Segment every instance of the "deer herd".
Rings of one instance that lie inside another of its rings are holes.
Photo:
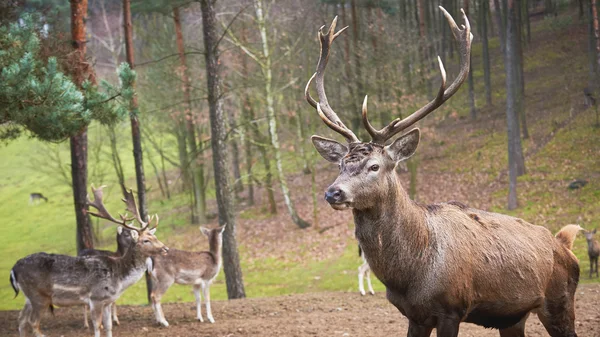
[[[426,337],[436,328],[437,336],[458,337],[460,323],[465,322],[499,330],[500,336],[524,336],[525,323],[531,312],[536,314],[551,337],[577,337],[575,329],[575,294],[580,274],[579,262],[571,250],[576,234],[583,229],[577,225],[566,225],[554,236],[547,229],[514,217],[475,209],[457,201],[426,205],[411,200],[400,182],[396,166],[415,154],[420,138],[420,130],[415,128],[392,140],[397,135],[431,113],[458,91],[469,72],[472,34],[466,15],[462,12],[464,24],[459,27],[448,13],[440,6],[458,46],[461,67],[456,79],[446,88],[446,72],[440,59],[441,84],[435,99],[404,119],[395,119],[379,131],[368,120],[366,96],[362,108],[362,121],[371,141],[361,141],[340,119],[328,103],[324,85],[324,77],[332,43],[347,27],[336,32],[337,17],[326,32],[319,28],[320,54],[316,72],[307,83],[304,96],[327,126],[344,137],[348,144],[318,136],[312,136],[313,145],[323,158],[339,166],[339,175],[326,190],[325,199],[335,211],[352,210],[360,255],[364,262],[359,268],[359,291],[365,295],[363,281],[366,274],[369,293],[374,294],[370,278],[371,270],[386,288],[386,298],[409,320],[408,337]],[[117,251],[82,250],[77,257],[53,254],[37,253],[18,260],[10,272],[10,282],[17,295],[21,291],[25,297],[25,304],[19,316],[18,327],[21,337],[32,331],[36,337],[42,336],[40,324],[41,313],[56,306],[84,305],[84,322],[87,327],[87,311],[89,307],[95,337],[99,337],[102,325],[107,337],[112,336],[112,323],[119,324],[115,302],[123,292],[147,273],[151,274],[152,286],[151,299],[156,321],[164,327],[169,327],[161,306],[161,298],[173,283],[192,285],[196,300],[197,319],[203,321],[200,296],[204,297],[208,322],[214,323],[210,302],[209,287],[220,271],[223,226],[215,229],[200,228],[209,241],[210,251],[192,252],[170,249],[155,237],[159,216],[141,219],[132,190],[123,197],[128,214],[114,218],[103,204],[103,189],[91,187],[94,199],[87,204],[96,210],[89,214],[117,224]],[[590,259],[590,277],[598,272],[599,242],[593,238],[594,232],[585,231]],[[309,95],[314,81],[318,100]]]

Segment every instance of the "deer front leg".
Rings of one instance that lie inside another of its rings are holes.
[[[364,264],[358,267],[358,276],[359,290],[360,294],[364,296],[366,294],[364,288],[364,268],[363,270],[364,265]]]
[[[436,328],[437,330],[437,337],[456,337],[458,336],[460,320],[449,317],[442,317],[438,319],[438,323]]]
[[[84,320],[84,328],[89,329],[88,317],[87,314],[88,310],[88,306],[86,305],[83,306]]]
[[[201,303],[200,286],[198,285],[194,285],[193,288],[194,296],[195,294],[197,313],[197,320],[200,320],[198,321],[203,322],[202,311],[201,307]]]
[[[153,309],[154,309],[155,317],[157,322],[165,327],[169,327],[169,324],[165,318],[162,309],[160,301],[163,294],[159,292],[159,289],[153,289],[152,296],[151,294]],[[154,286],[157,283],[153,283]]]
[[[409,326],[408,330],[407,337],[428,337],[430,336],[433,329],[433,327],[428,327],[421,325],[420,325],[415,322],[411,320],[409,320]]]
[[[102,309],[102,319],[104,327],[106,333],[106,337],[112,337],[112,318],[111,316],[112,306],[109,302],[109,304],[104,305]]]
[[[96,337],[100,337],[100,332],[102,321],[102,304],[98,303],[90,302],[90,316],[94,330],[94,336]]]
[[[210,284],[202,283],[202,287],[203,295],[205,302],[207,315],[207,319],[208,319],[210,323],[214,323],[215,321],[212,315],[210,300],[210,293],[209,288]]]
[[[114,302],[110,305],[112,309],[112,315],[113,323],[118,326],[120,325],[120,323],[117,315],[117,311],[116,302]]]
[[[366,273],[367,279],[367,283],[370,295],[374,295],[375,293],[372,287],[371,279],[370,274],[371,276],[370,268],[368,268]]]

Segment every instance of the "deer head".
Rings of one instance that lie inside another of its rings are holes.
[[[109,213],[103,203],[103,186],[96,188],[92,185],[92,192],[94,196],[94,200],[90,201],[88,196],[88,205],[96,209],[98,213],[87,211],[91,215],[108,220],[120,225],[118,228],[118,233],[121,237],[122,231],[126,230],[130,231],[131,240],[143,255],[150,256],[168,253],[168,248],[156,238],[155,234],[159,221],[158,215],[151,216],[147,223],[141,219],[132,190],[127,192],[122,200],[126,205],[126,209],[133,214],[133,218],[129,218],[125,215],[119,215],[120,219],[119,221]],[[133,226],[134,219],[140,224],[140,228]],[[147,228],[154,221],[154,227],[150,229]],[[132,222],[129,224],[126,222]]]
[[[455,94],[466,78],[470,67],[470,55],[472,36],[469,23],[463,10],[462,14],[464,22],[460,29],[447,11],[440,6],[448,22],[454,37],[458,41],[460,58],[460,71],[453,83],[446,87],[446,74],[442,61],[438,58],[441,75],[441,84],[436,97],[420,109],[403,119],[397,118],[380,130],[375,129],[367,118],[367,97],[363,100],[362,113],[363,125],[371,137],[371,142],[361,142],[355,134],[341,121],[328,102],[324,87],[324,74],[329,57],[331,44],[347,27],[335,32],[337,16],[333,21],[328,31],[323,33],[324,26],[319,29],[320,55],[316,72],[308,81],[305,91],[305,96],[309,104],[314,107],[325,124],[332,129],[346,138],[347,145],[319,136],[312,136],[312,143],[323,158],[340,166],[340,173],[337,179],[326,191],[325,198],[335,210],[352,208],[360,210],[369,208],[376,204],[389,199],[388,190],[397,183],[395,179],[390,179],[394,173],[396,164],[411,157],[416,150],[420,137],[419,129],[415,128],[388,144],[389,140],[399,133],[408,128],[443,104],[448,99]],[[308,93],[313,80],[316,84],[318,102]]]

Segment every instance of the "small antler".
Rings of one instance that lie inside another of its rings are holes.
[[[337,15],[332,22],[326,34],[322,33],[325,26],[320,27],[318,33],[320,44],[320,56],[317,67],[317,71],[309,80],[305,88],[305,97],[310,105],[317,109],[318,114],[328,127],[344,136],[349,143],[355,142],[359,142],[358,137],[347,127],[343,123],[338,116],[330,106],[324,88],[324,81],[325,69],[329,58],[331,43],[342,33],[349,27],[345,27],[336,33],[335,32],[337,21]],[[316,78],[316,86],[319,102],[310,96],[309,89],[312,83]]]
[[[373,143],[383,144],[396,134],[407,128],[426,116],[440,106],[453,95],[457,92],[459,88],[466,78],[470,68],[470,57],[472,36],[470,25],[464,10],[461,9],[464,22],[460,29],[452,17],[443,7],[439,6],[446,18],[448,22],[454,37],[459,42],[460,66],[460,70],[459,74],[452,84],[446,90],[446,74],[443,63],[438,55],[438,61],[441,74],[441,84],[436,98],[409,116],[401,120],[397,118],[381,130],[376,130],[370,123],[367,117],[367,97],[365,96],[362,109],[362,117],[363,123],[366,129],[371,136]]]

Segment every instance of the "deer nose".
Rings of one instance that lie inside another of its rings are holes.
[[[344,194],[342,190],[338,188],[329,188],[325,193],[325,200],[331,204],[336,203],[338,203],[343,200]]]

